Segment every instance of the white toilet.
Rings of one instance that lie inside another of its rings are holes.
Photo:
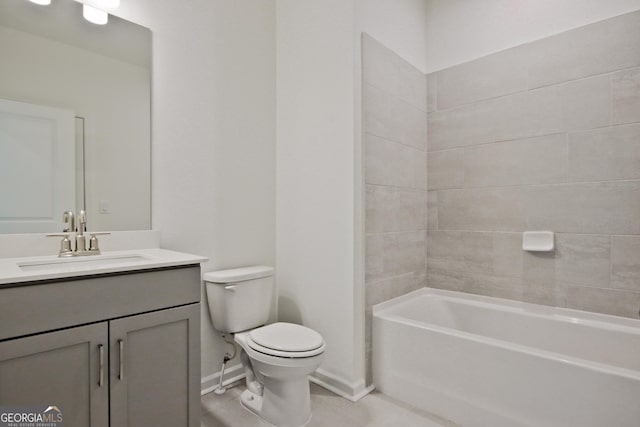
[[[315,371],[322,361],[325,348],[325,343],[321,335],[313,330],[300,325],[280,322],[267,325],[274,287],[273,268],[265,266],[248,267],[204,273],[207,296],[213,327],[222,332],[233,333],[235,341],[242,347],[241,358],[246,376],[247,389],[242,393],[241,402],[248,409],[267,422],[278,427],[298,427],[306,425],[311,417],[308,375]]]

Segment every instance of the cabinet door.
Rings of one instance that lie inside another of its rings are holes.
[[[111,408],[111,427],[200,427],[200,303],[119,319],[110,322]]]
[[[42,407],[42,412],[50,406],[56,406],[62,413],[64,427],[108,427],[108,349],[108,327],[106,322],[0,342],[0,406],[19,406]]]

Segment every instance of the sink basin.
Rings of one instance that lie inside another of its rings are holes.
[[[23,271],[65,271],[70,269],[81,268],[79,269],[113,266],[127,264],[149,260],[146,257],[139,255],[104,256],[96,255],[98,256],[89,256],[65,258],[59,258],[19,263],[16,265]]]

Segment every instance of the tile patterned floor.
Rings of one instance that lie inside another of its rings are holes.
[[[416,410],[394,401],[382,394],[375,391],[354,404],[316,385],[311,384],[311,403],[313,415],[308,427],[456,427],[455,424],[445,421],[433,415]],[[244,383],[240,382],[228,388],[224,395],[208,394],[201,398],[202,420],[201,427],[267,427],[267,424],[242,407],[239,400],[240,395],[244,388]]]

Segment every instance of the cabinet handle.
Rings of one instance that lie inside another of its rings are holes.
[[[102,387],[104,382],[104,345],[100,344],[98,345],[99,353],[99,376],[98,383],[99,387]]]
[[[119,370],[118,379],[123,381],[124,377],[124,340],[120,339],[118,340],[119,350]]]

